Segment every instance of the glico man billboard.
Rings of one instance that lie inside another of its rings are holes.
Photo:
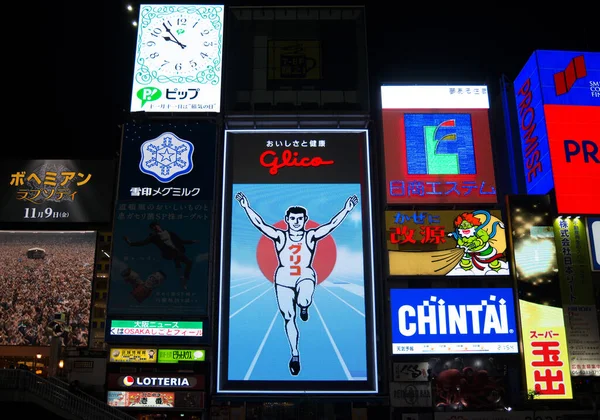
[[[489,100],[486,86],[381,86],[385,158],[386,190],[387,202],[391,204],[443,204],[466,203],[496,203],[497,199],[488,117]]]
[[[310,131],[234,130],[225,132],[224,175],[222,201],[219,327],[217,393],[377,393],[377,388],[372,261],[372,226],[368,132],[364,130],[324,130]]]
[[[600,196],[592,189],[600,180],[600,53],[592,53],[561,51],[535,51],[514,81],[526,189],[528,194],[546,194],[554,188],[559,214],[596,214],[600,206]]]

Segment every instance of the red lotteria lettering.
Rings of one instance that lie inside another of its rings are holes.
[[[532,182],[532,178],[536,178],[537,174],[543,172],[542,162],[540,160],[541,155],[538,146],[538,138],[535,132],[537,125],[535,121],[535,110],[532,106],[533,98],[533,94],[531,90],[531,82],[528,78],[518,91],[518,95],[522,97],[518,107],[520,129],[525,143],[525,163],[527,170],[527,182]]]
[[[272,175],[276,175],[281,168],[288,167],[317,167],[323,165],[329,165],[334,164],[334,160],[324,160],[320,157],[307,157],[299,158],[299,153],[287,149],[282,152],[280,159],[277,155],[275,151],[269,150],[264,151],[260,156],[259,160],[261,165],[266,168],[269,168],[269,173]]]

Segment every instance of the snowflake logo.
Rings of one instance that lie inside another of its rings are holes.
[[[141,172],[152,176],[162,183],[168,183],[179,176],[187,174],[191,172],[193,168],[193,163],[192,158],[194,147],[192,143],[186,140],[181,139],[171,132],[167,132],[154,139],[146,141],[141,145],[141,157],[139,165]]]

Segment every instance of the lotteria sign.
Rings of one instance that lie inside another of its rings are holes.
[[[122,388],[173,388],[200,389],[204,389],[204,377],[200,375],[162,374],[157,373],[148,375],[131,375],[109,374],[108,379],[108,386]]]
[[[513,291],[509,288],[486,288],[462,289],[390,289],[392,337],[392,354],[409,354],[480,353],[518,353]]]

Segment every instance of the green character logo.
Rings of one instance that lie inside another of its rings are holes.
[[[474,268],[483,271],[486,265],[491,269],[497,272],[502,268],[500,259],[504,258],[504,248],[500,250],[494,246],[497,226],[504,230],[504,224],[497,219],[489,226],[492,217],[490,213],[484,210],[479,210],[471,213],[463,213],[455,218],[454,223],[455,231],[449,234],[457,241],[457,248],[464,248],[464,253],[460,261],[460,266],[463,270],[468,271]]]
[[[136,96],[142,101],[141,106],[142,108],[147,102],[154,101],[158,99],[162,96],[162,92],[158,88],[150,87],[146,87],[139,89]]]

